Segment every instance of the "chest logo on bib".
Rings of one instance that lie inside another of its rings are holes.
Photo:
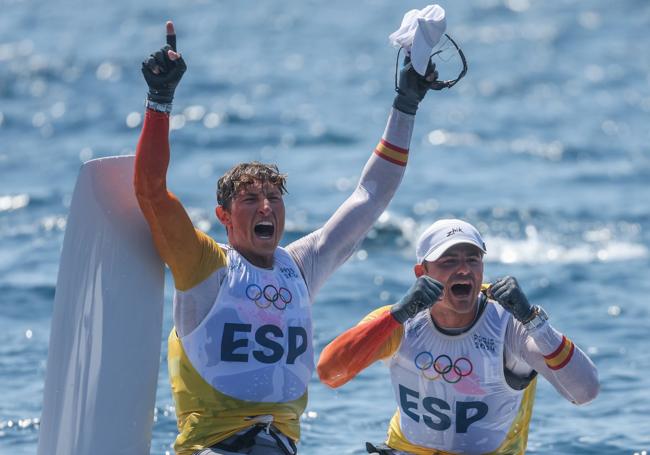
[[[485,350],[495,354],[496,351],[496,343],[494,339],[489,337],[485,337],[485,336],[475,333],[473,335],[473,341],[475,348]]]
[[[464,356],[453,360],[450,356],[443,354],[439,355],[434,359],[433,354],[427,351],[423,351],[416,356],[414,362],[417,369],[421,371],[422,376],[429,380],[436,380],[441,379],[450,384],[455,384],[471,374],[474,368],[470,360]]]
[[[295,269],[288,267],[281,267],[280,270],[284,277],[288,279],[297,279],[300,277],[299,276]]]
[[[246,294],[247,298],[256,304],[260,308],[264,309],[269,307],[272,305],[279,310],[284,310],[293,299],[292,293],[286,287],[277,287],[271,284],[262,287],[256,284],[249,284],[246,289]]]

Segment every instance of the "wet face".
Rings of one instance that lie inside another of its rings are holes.
[[[435,318],[438,314],[443,321],[436,321],[447,327],[464,327],[472,322],[476,312],[477,298],[480,291],[483,278],[483,265],[482,252],[476,246],[469,244],[458,244],[448,249],[440,258],[432,262],[425,262],[421,265],[416,267],[416,275],[426,274],[442,283],[444,287],[444,292],[441,300],[432,307],[432,314]]]
[[[235,249],[253,264],[262,267],[272,267],[274,253],[283,235],[285,218],[285,210],[282,192],[278,187],[270,183],[255,182],[243,187],[233,196],[229,210],[219,205],[216,210],[218,218],[226,228],[229,242]]]

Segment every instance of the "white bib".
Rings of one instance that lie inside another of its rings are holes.
[[[480,454],[493,451],[502,443],[519,409],[523,392],[512,390],[505,381],[503,362],[505,331],[510,314],[498,305],[488,303],[480,318],[470,330],[457,336],[445,335],[436,328],[428,311],[424,311],[405,323],[403,340],[398,351],[389,362],[392,383],[399,410],[401,432],[407,440],[414,444],[454,453]]]
[[[259,402],[287,402],[302,397],[314,370],[311,313],[311,304],[307,288],[298,267],[288,253],[282,248],[276,248],[273,269],[264,269],[254,266],[232,248],[221,245],[228,254],[228,271],[211,310],[198,327],[181,340],[186,354],[194,367],[204,380],[222,393],[238,399]]]

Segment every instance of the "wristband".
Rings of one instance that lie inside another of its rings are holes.
[[[548,316],[546,312],[539,305],[535,305],[531,316],[526,322],[522,322],[525,329],[528,331],[534,330],[541,326],[548,320]]]
[[[172,103],[159,103],[146,99],[145,101],[145,105],[147,109],[150,109],[159,112],[170,114],[172,110]]]

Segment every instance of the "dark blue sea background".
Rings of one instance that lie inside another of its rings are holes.
[[[419,233],[438,217],[461,217],[475,224],[487,238],[486,279],[516,275],[532,302],[544,306],[555,326],[583,348],[597,365],[602,387],[598,399],[584,407],[573,406],[541,379],[527,448],[530,454],[646,454],[650,449],[650,10],[648,0],[603,1],[477,0],[446,2],[448,30],[465,51],[469,64],[468,76],[450,91],[429,93],[418,111],[408,167],[399,192],[354,256],[332,278],[317,297],[314,310],[316,352],[374,308],[394,302],[413,282],[414,243]],[[164,21],[175,20],[179,47],[189,66],[176,95],[171,135],[172,147],[169,187],[180,197],[197,225],[222,242],[225,232],[213,216],[215,180],[233,164],[246,160],[276,162],[289,176],[285,244],[319,227],[352,190],[363,166],[381,136],[392,101],[396,52],[387,39],[408,9],[426,7],[424,2],[379,0],[281,1],[144,0],[132,1],[0,0],[0,397],[0,454],[27,455],[36,451],[57,270],[71,195],[81,163],[92,158],[133,153],[139,136],[146,87],[139,70],[142,59],[164,43]],[[313,379],[299,448],[306,455],[361,454],[364,441],[381,441],[395,407],[386,367],[378,363],[335,392]],[[161,365],[151,454],[171,454],[177,426],[167,376],[165,338],[171,326],[172,280],[167,276]]]

